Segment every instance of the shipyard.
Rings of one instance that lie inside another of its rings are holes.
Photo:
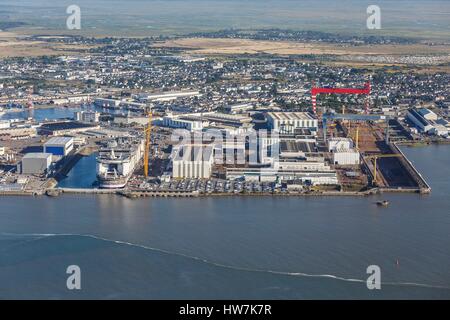
[[[429,193],[431,189],[425,180],[398,147],[410,141],[413,134],[404,124],[390,114],[376,113],[337,113],[313,104],[310,111],[300,112],[246,110],[231,114],[214,111],[186,113],[167,111],[157,111],[153,104],[142,104],[139,112],[121,108],[121,113],[111,113],[107,108],[97,109],[95,104],[85,104],[82,111],[74,111],[72,119],[49,120],[38,123],[32,119],[21,121],[4,121],[5,135],[13,130],[15,135],[2,138],[1,194],[58,195],[62,193],[103,194],[115,194],[131,197],[188,197],[228,195],[368,195],[386,192],[406,192]],[[94,155],[96,159],[94,170],[96,179],[89,188],[60,187],[59,183],[76,165],[80,158]],[[406,118],[423,113],[427,115],[433,111],[408,110]]]
[[[150,311],[182,319],[194,315],[217,319],[227,315],[264,314],[287,319],[283,314],[299,313],[298,301],[332,301],[332,308],[311,308],[336,314],[336,300],[405,300],[450,299],[450,232],[450,0],[379,1],[336,0],[133,0],[123,1],[101,0],[60,1],[38,0],[0,0],[0,300],[148,300]],[[274,302],[246,305],[246,300]],[[275,307],[279,299],[284,307]]]
[[[401,150],[403,145],[449,144],[449,75],[445,70],[445,63],[411,57],[395,66],[350,67],[331,63],[329,59],[313,62],[321,54],[314,55],[303,61],[296,56],[254,55],[254,60],[236,53],[211,55],[172,46],[169,39],[102,39],[67,36],[63,38],[37,38],[51,45],[62,40],[67,45],[87,44],[87,48],[74,55],[58,55],[49,57],[7,58],[0,60],[0,193],[4,195],[58,195],[64,193],[120,194],[130,197],[156,196],[307,195],[332,195],[363,196],[388,192],[431,193],[430,186]],[[77,173],[77,164],[87,157],[92,160],[83,172]],[[81,185],[68,183],[71,174],[89,181]],[[195,39],[216,38],[214,34],[197,34]],[[398,37],[391,42],[406,46]],[[438,71],[422,72],[431,65]],[[323,39],[325,34],[311,34]],[[114,52],[108,51],[114,43]]]

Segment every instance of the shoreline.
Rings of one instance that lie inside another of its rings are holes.
[[[209,197],[268,197],[273,196],[277,197],[281,196],[298,197],[364,197],[386,193],[406,193],[427,194],[431,193],[431,188],[421,175],[398,147],[399,146],[422,147],[433,145],[449,145],[450,141],[428,141],[426,142],[413,142],[395,143],[393,145],[398,153],[402,154],[405,160],[406,166],[410,166],[416,178],[421,182],[418,187],[412,188],[393,187],[389,188],[374,188],[364,191],[332,191],[328,190],[318,191],[298,191],[276,192],[260,192],[250,193],[242,192],[238,193],[230,192],[222,192],[206,193],[195,191],[191,192],[181,191],[154,191],[140,190],[118,189],[74,188],[58,188],[56,184],[49,188],[34,190],[0,190],[0,196],[31,196],[35,197],[40,196],[57,197],[63,194],[75,194],[92,195],[105,194],[125,197],[130,199],[163,197],[167,198],[178,197],[202,198]],[[95,147],[90,146],[86,146],[74,156],[82,157],[90,154],[95,151]],[[68,167],[73,168],[74,162],[70,160]]]
[[[150,198],[198,198],[221,197],[278,197],[282,196],[295,197],[367,197],[389,193],[401,193],[430,194],[428,190],[398,188],[382,189],[377,188],[366,191],[333,191],[297,192],[293,191],[289,192],[261,193],[210,193],[188,192],[170,192],[132,191],[124,189],[81,189],[59,188],[54,188],[43,191],[4,191],[0,192],[0,196],[28,196],[39,197],[43,196],[52,197],[58,197],[65,194],[90,195],[107,195],[120,196],[131,199]]]
[[[395,144],[398,146],[417,147],[424,147],[434,145],[450,145],[450,139],[448,140],[428,141],[412,141],[396,142]]]

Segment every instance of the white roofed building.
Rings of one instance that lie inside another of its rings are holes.
[[[295,132],[295,129],[309,129],[315,133],[318,131],[318,119],[312,115],[306,112],[268,112],[267,117],[268,125],[270,129],[289,134]]]

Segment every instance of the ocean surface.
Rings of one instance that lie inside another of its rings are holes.
[[[186,199],[129,199],[113,196],[81,196],[69,195],[56,198],[36,197],[0,197],[0,298],[100,299],[117,298],[160,299],[168,298],[205,299],[225,298],[230,299],[450,299],[450,146],[430,146],[403,149],[434,189],[431,195],[405,194],[385,194],[381,196],[363,198],[349,197],[245,197]],[[368,265],[378,265],[381,269],[381,290],[368,290],[366,284]],[[77,264],[81,270],[81,290],[68,291],[66,268]],[[377,207],[375,201],[387,198],[392,204],[386,208]]]

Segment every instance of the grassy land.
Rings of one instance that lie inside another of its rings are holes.
[[[184,48],[199,54],[242,54],[247,53],[252,54],[265,53],[269,54],[290,55],[320,54],[341,55],[375,55],[379,54],[388,55],[429,54],[449,54],[450,47],[445,45],[431,46],[423,44],[405,45],[375,45],[353,46],[344,46],[337,44],[332,44],[320,43],[316,44],[287,41],[267,41],[240,39],[195,38],[184,38],[182,39],[172,40],[156,45],[162,47],[177,47]]]
[[[74,46],[62,44],[50,43],[42,41],[29,41],[23,38],[23,35],[11,32],[0,32],[0,58],[15,57],[29,57],[49,55],[48,56],[54,55],[77,54],[76,50],[85,49],[89,48],[86,46]]]

